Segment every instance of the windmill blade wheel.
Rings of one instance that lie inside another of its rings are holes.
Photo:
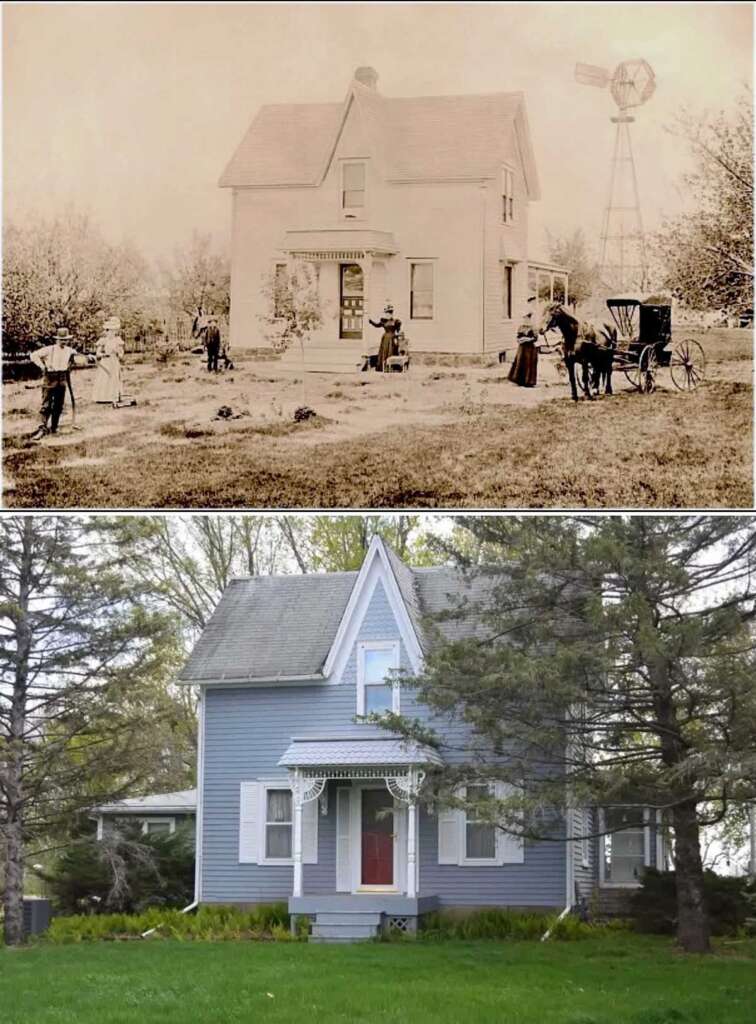
[[[643,393],[650,393],[654,391],[656,386],[656,376],[658,372],[659,365],[656,352],[656,347],[653,345],[648,345],[642,349],[639,357],[635,383],[639,391]]]
[[[706,366],[706,359],[704,351],[700,343],[693,339],[685,339],[673,345],[670,358],[670,372],[674,385],[681,391],[694,391],[705,378]]]

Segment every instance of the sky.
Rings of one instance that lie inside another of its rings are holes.
[[[379,71],[378,90],[388,97],[524,91],[543,198],[530,206],[531,256],[546,255],[545,233],[563,237],[579,226],[595,244],[608,185],[614,107],[608,92],[575,83],[574,64],[579,61],[612,68],[623,59],[644,57],[658,77],[655,95],[636,115],[634,144],[645,223],[651,229],[686,203],[678,180],[690,162],[686,149],[665,129],[684,105],[697,112],[731,108],[744,82],[750,88],[753,58],[752,5],[668,3],[384,4],[27,4],[3,6],[3,219],[20,220],[35,213],[51,217],[68,205],[89,213],[111,241],[131,240],[150,258],[168,258],[197,231],[211,234],[218,248],[229,246],[232,196],[216,184],[259,106],[270,102],[342,102],[355,68],[366,63]]]

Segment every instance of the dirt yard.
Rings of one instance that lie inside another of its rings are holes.
[[[541,357],[537,389],[520,389],[506,380],[507,366],[483,368],[414,365],[409,374],[306,374],[306,404],[318,412],[316,418],[295,424],[293,411],[303,403],[301,373],[276,361],[249,360],[227,373],[208,375],[199,356],[184,354],[168,365],[132,360],[125,368],[126,391],[137,399],[138,406],[116,410],[91,403],[94,370],[76,371],[77,419],[75,431],[67,404],[59,435],[34,446],[26,439],[35,426],[40,397],[39,383],[4,384],[4,504],[17,508],[291,507],[358,508],[383,507],[752,507],[752,336],[744,330],[684,331],[700,339],[708,355],[707,379],[695,394],[676,392],[666,370],[661,371],[657,392],[644,396],[632,390],[621,373],[615,374],[615,396],[574,405],[553,357]],[[217,415],[222,406],[231,408],[230,419]]]

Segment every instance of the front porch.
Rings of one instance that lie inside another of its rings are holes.
[[[374,937],[386,927],[415,932],[420,915],[438,907],[438,897],[431,893],[420,895],[418,861],[418,798],[428,769],[443,764],[438,754],[429,748],[399,740],[370,737],[358,740],[294,740],[278,764],[288,769],[292,792],[293,812],[292,850],[293,864],[293,890],[288,904],[291,915],[314,918],[312,937],[319,941],[353,941]],[[335,892],[307,894],[303,890],[303,807],[318,800],[321,815],[328,814],[329,793],[336,803],[336,835]]]

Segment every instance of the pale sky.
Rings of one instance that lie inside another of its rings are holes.
[[[543,250],[544,229],[561,236],[582,225],[591,241],[596,239],[607,191],[614,108],[608,92],[576,84],[573,74],[577,60],[612,68],[622,59],[645,57],[657,73],[657,93],[638,113],[634,142],[645,222],[651,228],[685,201],[677,185],[688,156],[664,128],[682,106],[711,111],[731,107],[742,83],[750,84],[754,51],[751,4],[630,3],[422,4],[17,4],[3,6],[4,218],[16,219],[34,210],[49,216],[68,203],[89,212],[110,239],[129,238],[149,257],[167,256],[196,230],[213,233],[218,247],[229,244],[231,193],[217,188],[218,178],[258,108],[267,102],[342,102],[355,67],[366,64],[377,68],[379,90],[387,96],[457,94],[523,90],[544,197],[531,206],[531,256]]]

